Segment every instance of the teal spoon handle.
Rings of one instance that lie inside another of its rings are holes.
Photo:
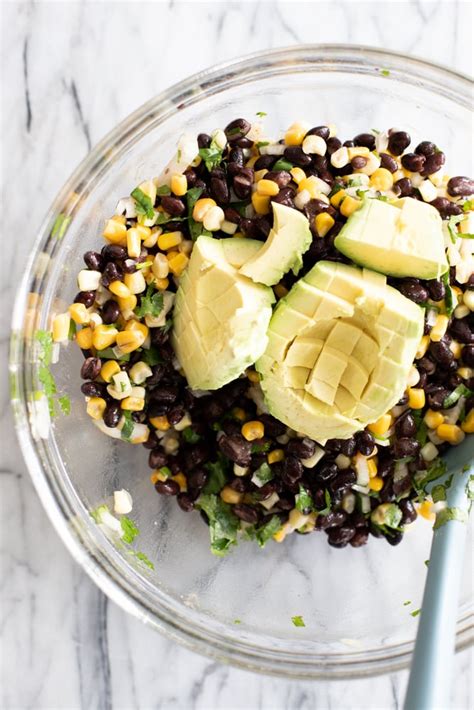
[[[467,528],[467,522],[450,520],[434,531],[427,578],[415,648],[404,706],[405,710],[432,710],[449,707],[450,684],[454,660],[456,623],[460,589],[463,567]],[[467,516],[470,502],[466,490],[471,470],[456,474],[447,495],[447,505],[451,508],[456,508],[465,511]]]

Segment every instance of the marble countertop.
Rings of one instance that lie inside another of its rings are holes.
[[[265,48],[312,42],[347,42],[374,45],[424,57],[471,74],[472,4],[463,1],[413,2],[170,2],[24,2],[2,3],[2,29],[3,213],[4,240],[2,266],[0,350],[4,374],[7,357],[9,321],[16,285],[45,209],[68,176],[92,145],[126,115],[163,88],[196,71],[226,59]],[[224,666],[193,654],[153,632],[108,601],[70,557],[42,509],[17,446],[8,405],[7,375],[1,380],[1,430],[0,497],[2,513],[0,543],[0,708],[7,710],[33,708],[134,709],[284,709],[393,709],[401,707],[408,673],[404,672],[365,680],[328,682],[295,682],[262,677]],[[468,651],[458,654],[450,707],[462,710],[472,707],[473,655]]]

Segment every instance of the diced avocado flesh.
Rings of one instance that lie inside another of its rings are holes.
[[[262,242],[254,239],[239,237],[234,237],[232,238],[227,238],[222,240],[222,244],[224,251],[225,258],[234,268],[239,269],[257,253],[262,247]]]
[[[277,284],[285,274],[291,269],[296,276],[303,264],[302,255],[310,248],[312,237],[307,218],[298,210],[276,203],[272,201],[273,216],[274,220],[272,229],[260,250],[240,268],[240,273],[250,278],[255,282],[271,286]]]
[[[223,243],[231,240],[218,240],[202,235],[195,243],[187,270],[182,275],[176,297],[173,318],[172,344],[180,364],[192,389],[216,389],[239,376],[262,355],[267,345],[267,330],[272,311],[271,306],[275,299],[272,290],[241,275],[226,259]]]
[[[386,278],[367,270],[339,263],[320,261],[305,275],[277,305],[269,325],[269,343],[266,351],[255,365],[262,376],[261,384],[270,413],[290,427],[322,443],[329,438],[347,438],[379,418],[399,400],[406,386],[408,376],[423,330],[423,310],[386,283]]]
[[[402,198],[389,203],[376,199],[365,199],[361,208],[352,214],[335,239],[335,245],[338,250],[356,263],[385,274],[397,277],[415,277],[425,279],[436,279],[446,272],[448,267],[445,251],[441,217],[437,210],[429,204],[410,198]]]

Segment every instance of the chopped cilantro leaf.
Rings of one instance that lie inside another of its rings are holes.
[[[272,171],[289,171],[293,168],[293,164],[290,162],[286,160],[281,158],[281,159],[277,160],[272,169]]]
[[[269,450],[271,446],[271,442],[264,442],[263,444],[253,443],[251,446],[251,453],[254,454],[263,453],[267,453]]]
[[[147,288],[145,295],[141,297],[141,304],[135,308],[134,312],[139,318],[143,318],[147,315],[154,317],[158,317],[163,309],[163,294],[155,289],[152,283]]]
[[[296,497],[296,509],[302,513],[309,511],[313,510],[313,500],[311,496],[301,483],[299,486],[299,492]]]
[[[468,514],[466,510],[456,507],[446,507],[441,510],[437,513],[436,518],[433,529],[436,530],[445,525],[448,521],[455,520],[459,522],[466,523],[468,519]]]
[[[241,620],[239,619],[235,619],[233,623],[236,624],[241,624]]]
[[[167,466],[164,466],[158,469],[158,470],[160,474],[166,478],[170,477],[172,474],[172,473],[171,469]]]
[[[324,515],[328,515],[331,510],[332,502],[331,496],[329,490],[325,488],[324,496],[325,494],[325,508],[321,510],[317,510],[318,514]]]
[[[469,397],[474,394],[473,390],[471,390],[463,384],[460,384],[443,400],[443,408],[448,408],[454,405],[458,401],[460,397],[464,396]]]
[[[179,222],[184,221],[187,219],[184,217],[170,216],[166,213],[160,212],[157,218],[155,224],[160,225],[167,224],[171,222]]]
[[[143,261],[145,262],[137,263],[135,267],[137,271],[139,271],[152,266],[153,262],[151,261]]]
[[[157,195],[162,196],[167,196],[171,194],[171,190],[169,186],[167,185],[162,185],[157,188]]]
[[[189,426],[182,431],[182,436],[185,442],[187,443],[194,444],[198,442],[203,438],[198,434]]]
[[[132,191],[131,196],[135,200],[136,206],[136,210],[137,214],[145,216],[150,219],[154,219],[155,213],[152,201],[150,197],[144,193],[141,189],[137,187]]]
[[[259,546],[263,548],[268,541],[276,534],[281,527],[281,521],[277,515],[273,515],[272,517],[266,524],[255,530],[255,538]]]
[[[263,485],[272,480],[274,477],[273,471],[268,463],[263,462],[260,467],[255,470],[253,476],[255,476],[258,480]]]
[[[403,604],[403,606],[407,606],[411,604],[412,603],[409,599],[408,601],[404,601]]]
[[[154,570],[154,565],[149,559],[145,553],[141,552],[135,552],[134,550],[134,556],[140,561],[152,570]]]
[[[448,218],[447,226],[450,238],[453,244],[460,235],[456,227],[460,222],[464,220],[465,215],[453,215]]]
[[[104,504],[99,506],[96,509],[91,511],[90,514],[93,519],[97,524],[101,524],[102,522],[102,517],[104,513],[108,513],[110,512],[108,506]]]
[[[428,428],[424,420],[421,420],[418,426],[417,431],[416,438],[421,447],[422,447],[426,444],[427,440]]]
[[[344,186],[339,183],[335,182],[328,196],[330,198],[332,197],[340,191],[344,189]]]
[[[263,111],[258,111],[257,113],[256,111],[256,116],[262,118],[268,115],[267,114],[267,113]]]
[[[211,552],[217,556],[224,556],[237,541],[237,532],[240,526],[240,521],[234,514],[230,505],[222,501],[220,497],[212,494],[201,494],[196,502],[196,506],[206,514],[209,522],[209,526],[211,546]]]
[[[222,160],[223,156],[223,150],[219,148],[214,139],[212,139],[210,144],[208,148],[203,148],[199,150],[199,155],[204,161],[206,168],[210,172],[215,168],[219,166]]]
[[[295,627],[305,627],[305,623],[302,616],[295,616],[291,617],[291,619],[292,622]]]
[[[158,349],[156,346],[152,346],[149,348],[144,349],[141,353],[140,359],[144,362],[151,367],[155,366],[155,365],[163,363],[163,359],[160,354]]]
[[[411,612],[410,613],[410,614],[412,617],[416,617],[420,614],[421,610],[422,609],[417,609]]]
[[[445,301],[446,311],[448,315],[452,314],[456,306],[456,299],[454,298],[452,289],[450,285],[449,276],[449,270],[442,275],[441,279],[445,285],[446,289],[445,296]]]
[[[126,353],[118,357],[115,353],[113,348],[105,348],[105,349],[97,351],[97,356],[101,359],[114,359],[123,362],[130,361],[130,354]]]
[[[39,364],[38,367],[38,378],[43,387],[43,392],[47,399],[51,418],[56,415],[56,404],[55,397],[57,390],[55,380],[50,370],[50,366],[52,361],[53,347],[53,338],[50,332],[42,330],[38,330],[35,334],[35,338],[40,345],[40,351],[38,355]],[[66,394],[56,400],[64,414],[69,414],[70,410],[69,399]]]
[[[75,336],[77,331],[77,327],[75,322],[71,317],[70,321],[68,334],[68,338],[69,340],[73,340]]]
[[[71,221],[71,217],[67,216],[63,213],[60,213],[57,217],[55,221],[51,233],[51,237],[56,237],[59,241],[63,237],[67,230]]]
[[[269,141],[260,141],[256,143],[256,147],[259,148],[269,145]]]
[[[424,561],[425,566],[428,567],[429,567],[429,564],[430,560],[428,559]]]
[[[474,500],[474,475],[471,475],[466,485],[466,493],[469,500]]]
[[[418,494],[423,496],[426,491],[427,484],[438,479],[446,473],[447,467],[446,462],[442,459],[438,457],[430,463],[426,471],[421,471],[415,474],[413,481],[413,484]]]
[[[70,399],[68,395],[61,395],[63,396],[58,397],[58,403],[61,409],[61,410],[65,415],[69,415],[71,410],[71,404]]]
[[[434,503],[447,500],[446,499],[446,487],[442,484],[438,484],[433,487],[433,488],[431,492],[432,499]]]
[[[130,441],[133,433],[134,427],[134,423],[131,412],[127,410],[121,410],[124,417],[124,422],[123,426],[121,430],[121,438],[126,441]]]
[[[123,533],[122,539],[126,544],[131,544],[139,534],[139,530],[133,520],[126,516],[120,517],[120,522]]]
[[[380,74],[381,72],[382,76],[386,77],[390,76],[390,70],[383,68],[385,69],[381,69]]]
[[[468,212],[469,211],[474,210],[474,200],[466,200],[464,203],[462,208],[464,212]]]
[[[219,454],[218,456],[218,460],[214,462],[208,462],[205,467],[209,474],[209,477],[203,489],[203,493],[207,495],[219,493],[226,483],[227,481],[227,476],[229,468],[229,461]]]

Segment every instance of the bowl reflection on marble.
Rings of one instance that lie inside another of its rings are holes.
[[[151,100],[111,132],[87,157],[62,190],[45,218],[20,290],[14,314],[11,359],[13,397],[20,442],[36,488],[51,519],[71,553],[107,595],[142,620],[197,651],[251,669],[295,677],[334,677],[359,676],[390,671],[408,664],[418,622],[409,612],[421,605],[432,528],[425,520],[415,522],[398,548],[372,538],[364,549],[330,549],[323,535],[293,536],[284,544],[270,543],[264,551],[244,543],[225,559],[214,558],[209,551],[208,532],[197,514],[184,514],[174,502],[155,495],[149,480],[146,450],[104,437],[88,420],[79,388],[80,352],[74,346],[64,350],[54,370],[59,387],[71,395],[72,415],[58,417],[48,439],[35,440],[28,418],[28,401],[37,387],[37,359],[30,330],[47,327],[50,313],[64,310],[75,294],[75,274],[81,267],[83,251],[98,246],[103,218],[114,211],[117,198],[128,193],[141,181],[158,173],[174,150],[177,137],[185,131],[209,131],[240,115],[251,119],[259,110],[267,113],[266,123],[275,134],[298,117],[319,124],[335,123],[341,135],[350,136],[370,128],[404,127],[416,141],[429,138],[442,147],[448,158],[448,169],[455,174],[472,174],[470,143],[470,83],[467,78],[427,63],[376,50],[335,45],[303,47],[266,52],[196,75]],[[135,558],[112,544],[90,517],[89,511],[110,498],[114,490],[124,488],[131,492],[134,502],[133,516],[140,530],[139,547],[154,563],[154,570],[147,569]],[[471,571],[466,567],[458,616],[458,648],[472,642]],[[466,461],[473,455],[466,441],[454,454]],[[52,227],[60,213],[66,228],[61,239]],[[293,626],[292,616],[303,616],[305,628]]]

